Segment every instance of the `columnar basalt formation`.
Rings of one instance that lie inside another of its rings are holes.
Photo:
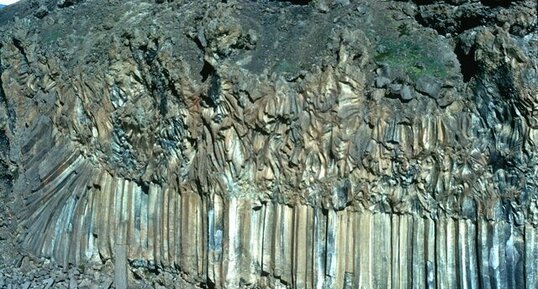
[[[535,1],[158,1],[87,1],[28,1],[0,10],[0,184],[2,202],[0,226],[7,234],[0,245],[12,244],[22,252],[52,260],[64,266],[127,261],[131,286],[141,283],[138,269],[171,273],[196,288],[534,288],[538,287],[538,217],[537,166],[538,39]],[[8,254],[0,262],[10,264]]]

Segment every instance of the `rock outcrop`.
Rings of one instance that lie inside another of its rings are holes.
[[[21,263],[21,254],[51,260],[72,276],[75,265],[109,273],[92,279],[110,286],[115,267],[115,288],[152,286],[206,288],[538,288],[538,158],[535,141],[538,137],[538,54],[537,9],[535,1],[373,1],[231,1],[24,1],[0,10],[0,246],[10,252],[0,257],[0,270]],[[29,282],[1,277],[0,283]]]

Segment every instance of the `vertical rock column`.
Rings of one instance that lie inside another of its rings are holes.
[[[75,264],[115,259],[118,285],[125,282],[127,264],[181,272],[188,281],[212,283],[216,288],[235,288],[244,285],[270,286],[274,288],[481,288],[536,288],[534,278],[538,273],[537,229],[529,223],[521,225],[505,221],[503,214],[488,218],[452,218],[445,215],[435,219],[417,216],[354,211],[349,208],[337,211],[322,209],[300,204],[293,206],[271,202],[261,203],[248,199],[222,197],[218,195],[204,196],[190,192],[180,192],[152,184],[146,186],[92,169],[86,159],[75,151],[65,153],[65,161],[46,163],[52,167],[42,169],[44,183],[25,199],[30,209],[20,213],[28,233],[21,235],[22,244],[35,253],[65,263]]]

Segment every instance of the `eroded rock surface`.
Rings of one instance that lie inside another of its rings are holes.
[[[0,269],[20,265],[24,255],[46,258],[63,267],[65,275],[81,265],[104,273],[92,279],[111,284],[113,264],[127,263],[130,287],[281,288],[537,288],[538,277],[538,212],[536,139],[538,135],[538,41],[536,1],[230,1],[24,1],[0,10],[0,247],[10,249],[0,260]],[[39,281],[3,278],[1,284],[20,285]],[[119,248],[126,248],[127,260],[117,260]]]

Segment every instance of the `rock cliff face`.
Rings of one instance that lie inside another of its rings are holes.
[[[41,257],[67,268],[100,268],[105,277],[93,281],[110,285],[114,267],[116,288],[150,286],[210,288],[538,288],[538,151],[538,42],[536,1],[465,0],[425,1],[324,0],[312,1],[66,1],[23,1],[0,11],[0,246],[8,251],[0,257],[0,269],[7,272],[21,266],[21,256]],[[53,279],[57,287],[84,286],[81,281]],[[0,285],[41,281],[10,278],[6,272]]]

